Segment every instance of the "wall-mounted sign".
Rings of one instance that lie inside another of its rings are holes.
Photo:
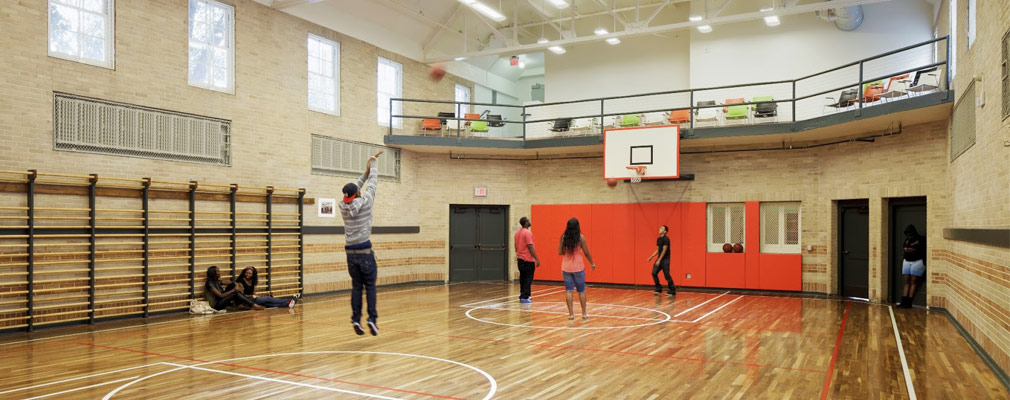
[[[485,186],[474,186],[474,197],[487,197],[487,187]]]

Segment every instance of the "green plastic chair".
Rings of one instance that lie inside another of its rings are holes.
[[[744,119],[748,118],[748,107],[745,105],[729,105],[725,115],[725,119],[729,120]]]
[[[762,102],[773,102],[775,97],[771,96],[756,96],[752,98],[751,102],[757,103]],[[750,108],[752,111],[756,109],[758,105],[759,104],[752,104],[751,103]]]
[[[488,125],[487,121],[471,121],[470,128],[472,132],[488,132]]]
[[[621,116],[622,118],[619,125],[623,127],[636,126],[640,125],[640,115],[636,114],[626,114]]]

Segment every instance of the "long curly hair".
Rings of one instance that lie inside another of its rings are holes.
[[[246,266],[241,273],[237,279],[243,282],[244,286],[249,286],[253,288],[258,284],[258,272],[256,268],[252,266]],[[249,281],[245,277],[245,270],[252,270],[252,277]]]
[[[567,221],[567,225],[562,237],[562,248],[565,253],[571,253],[576,251],[581,242],[581,231],[578,219],[574,217]]]

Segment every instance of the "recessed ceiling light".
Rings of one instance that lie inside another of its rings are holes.
[[[694,22],[698,22],[702,20],[703,19],[701,16],[697,15],[694,15],[689,17],[689,21]]]
[[[479,13],[497,22],[503,22],[506,18],[505,16],[496,10],[476,0],[459,0],[459,2],[464,4],[470,7]]]
[[[559,46],[551,46],[547,49],[554,53],[560,55],[560,54],[564,54],[566,51],[563,47]]]
[[[768,16],[764,17],[764,20],[767,26],[771,27],[780,25],[780,21],[778,16],[774,15],[770,15],[772,16]]]
[[[466,57],[461,57],[463,56],[454,58],[454,61],[462,61],[466,59]]]
[[[549,41],[547,38],[543,37],[542,37],[537,40],[538,45],[539,44],[541,44],[548,43]]]
[[[712,32],[713,29],[712,28],[710,25],[706,24],[707,25],[701,25],[697,27],[698,31],[702,33],[708,33]]]
[[[554,7],[560,9],[564,9],[569,7],[569,3],[565,0],[548,0]]]
[[[622,42],[619,39],[615,37],[614,38],[610,38],[606,39],[606,42],[611,45],[616,45]]]
[[[608,33],[609,33],[605,28],[599,27],[594,30],[594,34],[599,35],[604,35]]]

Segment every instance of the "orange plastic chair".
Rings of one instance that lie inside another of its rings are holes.
[[[883,84],[877,84],[868,86],[864,89],[863,99],[863,103],[871,103],[880,100],[880,95],[885,92]]]
[[[670,123],[675,124],[687,123],[690,122],[690,110],[672,110],[667,118]]]
[[[463,118],[470,119],[480,119],[480,114],[478,113],[465,113]],[[465,125],[468,126],[474,121],[465,121]]]
[[[726,99],[724,103],[726,105],[737,104],[744,103],[746,99],[742,98],[735,98],[731,99]],[[729,107],[724,107],[723,112],[725,113],[727,112]]]
[[[422,130],[427,131],[442,131],[442,125],[440,119],[431,118],[429,119],[422,119]]]

